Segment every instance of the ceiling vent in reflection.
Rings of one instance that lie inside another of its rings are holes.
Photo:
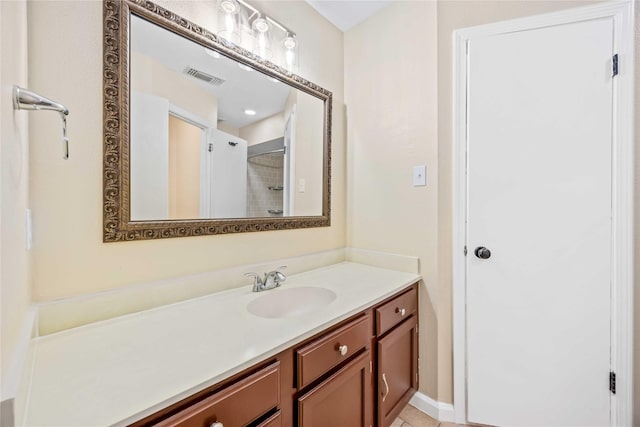
[[[224,79],[208,74],[204,72],[191,67],[186,67],[183,73],[190,76],[208,83],[215,86],[221,86],[225,81]]]

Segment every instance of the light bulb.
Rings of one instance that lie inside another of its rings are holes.
[[[270,27],[266,19],[260,17],[260,18],[255,19],[253,23],[254,29],[261,33],[265,33],[270,30],[269,29]]]
[[[255,110],[245,109],[244,112],[247,115],[256,115],[256,111]]]
[[[224,13],[229,14],[233,14],[237,12],[238,8],[238,7],[235,1],[231,0],[222,0],[220,3],[220,8]]]
[[[296,46],[296,42],[295,38],[291,36],[287,36],[283,41],[283,44],[286,49],[292,49]]]

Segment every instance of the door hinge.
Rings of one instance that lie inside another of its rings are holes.
[[[370,361],[370,373],[372,373],[372,361]]]
[[[616,373],[612,371],[611,371],[609,375],[609,389],[612,394],[616,394]]]
[[[210,143],[208,145],[208,152],[213,152],[213,145],[214,144]]]
[[[619,72],[618,55],[619,54],[615,54],[612,58],[612,77],[616,76]]]
[[[468,250],[467,252],[467,246],[465,245],[463,250],[464,256],[468,256],[467,255]]]

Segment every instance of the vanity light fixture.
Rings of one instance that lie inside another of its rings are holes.
[[[246,12],[241,7],[237,0],[218,0],[217,4],[218,20],[218,33],[219,38],[227,42],[238,45],[242,42],[242,26],[247,23]]]
[[[245,109],[244,112],[246,115],[250,115],[251,116],[256,115],[256,111],[254,110],[249,109]]]
[[[255,42],[253,53],[265,60],[271,60],[273,56],[271,34],[271,27],[268,21],[259,13],[252,23],[252,28],[254,32]]]
[[[287,31],[285,37],[282,42],[283,52],[283,64],[286,69],[291,73],[295,71],[298,66],[297,62],[299,57],[298,50],[299,45],[296,39],[296,34],[291,32]]]
[[[232,43],[250,51],[264,60],[270,61],[280,66],[290,73],[297,72],[299,52],[299,46],[295,33],[272,18],[264,14],[256,8],[243,0],[217,0],[218,24],[218,36],[224,42]]]

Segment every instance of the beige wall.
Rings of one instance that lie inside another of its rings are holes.
[[[399,1],[392,4],[362,24],[345,33],[345,102],[347,110],[348,184],[348,245],[365,249],[419,256],[424,285],[420,292],[420,390],[435,398],[437,394],[437,280],[437,250],[438,234],[437,201],[438,158],[437,131],[437,4],[433,2],[415,2]],[[412,187],[413,165],[427,165],[427,187]]]
[[[176,106],[193,114],[211,126],[217,122],[217,98],[211,93],[201,88],[194,80],[167,67],[152,57],[138,52],[133,52],[132,56],[131,85],[132,92],[135,91],[158,96],[167,99],[172,106]]]
[[[284,122],[282,113],[278,113],[265,118],[250,125],[245,126],[239,129],[239,137],[246,140],[248,145],[252,145],[283,137],[284,131]]]
[[[177,117],[170,115],[169,120],[169,219],[189,219],[200,218],[201,144],[203,130]]]
[[[2,383],[0,400],[10,397],[15,390],[8,384],[10,364],[13,360],[26,317],[27,309],[30,299],[30,257],[25,245],[25,213],[28,206],[29,176],[28,111],[13,111],[12,90],[14,84],[27,88],[27,5],[25,0],[8,2],[4,1],[0,2],[0,121],[0,184],[1,188],[0,209],[0,313],[0,347],[1,373]],[[61,133],[61,124],[59,116],[54,113],[48,113],[56,117],[55,125],[51,130],[54,144],[52,156],[58,159],[62,158]]]
[[[348,121],[348,226],[347,243],[351,246],[418,255],[425,284],[421,302],[421,391],[442,402],[452,402],[451,226],[452,180],[452,34],[456,29],[580,6],[591,2],[581,1],[459,1],[441,0],[436,3],[412,1],[394,3],[360,25],[345,34],[345,99]],[[411,167],[423,163],[427,165],[427,187],[411,188]],[[640,226],[636,225],[636,245],[640,245]],[[636,357],[636,372],[640,372],[640,358]],[[640,330],[640,321],[637,322],[636,336]],[[635,395],[640,409],[640,396]]]
[[[132,283],[189,274],[325,250],[344,246],[345,224],[344,198],[345,190],[345,163],[343,121],[343,76],[342,33],[328,23],[303,1],[255,3],[267,13],[296,29],[303,48],[300,75],[334,92],[332,227],[321,228],[103,244],[102,239],[102,3],[97,1],[84,2],[70,1],[35,1],[28,4],[30,85],[67,104],[70,109],[69,126],[71,157],[68,161],[59,160],[59,119],[44,114],[31,116],[30,131],[32,145],[31,160],[31,203],[34,213],[34,300],[39,301],[121,287]],[[184,15],[194,14],[198,20],[203,19],[197,9],[213,2],[162,2],[180,9]],[[66,31],[50,31],[52,22]]]
[[[218,130],[222,131],[231,135],[239,137],[240,133],[239,129],[227,124],[224,122],[218,122],[217,125]]]
[[[34,299],[39,301],[121,287],[129,283],[198,272],[343,246],[345,242],[345,205],[350,226],[346,235],[347,245],[419,256],[425,284],[421,292],[421,391],[443,402],[452,401],[451,300],[451,58],[451,39],[454,29],[577,6],[584,2],[570,1],[473,1],[396,2],[346,34],[343,59],[342,35],[303,2],[255,2],[257,6],[296,30],[302,46],[300,74],[334,93],[332,216],[332,228],[106,244],[102,244],[102,47],[101,2],[29,2],[28,11],[30,28],[29,43],[30,86],[70,106],[71,159],[60,161],[59,119],[52,114],[33,114],[30,121],[31,205],[34,212]],[[1,1],[2,9],[2,205],[2,356],[11,351],[11,336],[5,341],[5,331],[14,332],[28,300],[28,258],[14,248],[23,248],[23,236],[4,235],[9,215],[22,227],[25,189],[5,190],[7,165],[23,164],[24,174],[28,164],[7,160],[5,137],[7,129],[5,70],[8,66],[5,31],[12,33],[11,45],[16,47],[15,27],[24,25],[19,9],[8,18],[5,10],[23,5]],[[184,1],[159,2],[203,25],[213,22],[213,2]],[[640,278],[640,149],[636,150],[636,284]],[[427,164],[428,187],[411,187],[411,168],[417,164]],[[20,256],[21,262],[11,264],[17,280],[5,280],[7,256]],[[17,130],[11,138],[15,150],[26,150],[23,131]],[[346,150],[344,142],[345,116],[349,115],[348,176],[345,167]],[[69,31],[48,32],[50,21]],[[19,201],[5,217],[6,200]],[[640,408],[640,381],[636,381],[636,406]],[[347,114],[343,107],[343,77],[346,85]],[[638,91],[636,95],[636,124],[640,110]],[[636,357],[636,379],[640,371],[640,358]],[[6,254],[5,241],[11,250],[19,254]],[[17,70],[24,82],[26,69]],[[640,306],[640,292],[636,292],[636,306]],[[635,333],[640,334],[640,315]],[[635,31],[640,47],[640,30]]]

